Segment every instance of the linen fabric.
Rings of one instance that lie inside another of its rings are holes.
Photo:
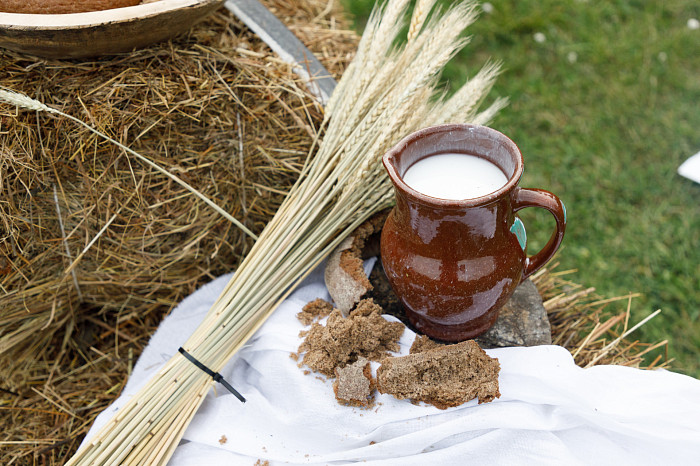
[[[320,266],[284,302],[220,373],[248,400],[244,405],[218,383],[208,394],[169,463],[174,466],[205,465],[250,465],[268,460],[271,466],[286,464],[340,465],[360,462],[365,465],[487,464],[491,465],[664,464],[697,464],[700,453],[700,380],[665,370],[646,371],[620,366],[599,366],[587,369],[577,367],[567,349],[556,346],[522,347],[487,350],[488,355],[500,359],[500,399],[479,405],[476,400],[446,410],[378,394],[374,406],[368,409],[340,406],[334,398],[332,382],[314,373],[306,374],[290,356],[302,341],[298,333],[305,328],[295,317],[303,305],[316,298],[329,299]],[[173,356],[201,321],[231,276],[226,274],[191,294],[163,321],[139,359],[120,397],[97,418],[84,443],[103,425]],[[407,354],[415,335],[407,328],[400,341],[401,354]],[[365,262],[365,270],[370,271],[375,259]],[[371,363],[374,375],[379,363]]]

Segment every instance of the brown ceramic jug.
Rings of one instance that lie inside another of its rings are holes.
[[[496,321],[499,309],[505,304],[521,281],[543,266],[554,254],[562,241],[566,224],[565,207],[558,197],[546,191],[518,187],[523,170],[523,158],[516,144],[499,132],[484,126],[449,124],[427,128],[409,135],[383,156],[383,163],[395,187],[396,204],[383,227],[381,238],[381,259],[391,286],[402,303],[408,318],[419,331],[436,339],[453,342],[472,338],[488,330]],[[444,153],[458,153],[478,156],[498,166],[508,180],[504,186],[489,194],[472,199],[448,200],[429,196],[412,189],[402,178],[411,165],[427,157]],[[522,223],[515,213],[526,207],[541,207],[552,213],[556,221],[556,229],[543,249],[533,256],[527,257],[525,231]]]

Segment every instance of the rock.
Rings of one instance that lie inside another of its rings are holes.
[[[375,303],[382,307],[385,313],[395,316],[410,328],[412,328],[405,315],[403,308],[398,298],[394,293],[389,283],[382,265],[381,260],[377,260],[374,267],[371,272],[369,278],[372,288],[368,293],[367,296],[373,299]]]
[[[482,347],[491,348],[496,347],[548,345],[552,343],[550,324],[542,300],[534,283],[528,279],[519,285],[510,299],[500,311],[498,319],[494,326],[485,333],[475,339]]]

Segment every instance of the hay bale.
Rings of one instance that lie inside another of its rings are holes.
[[[201,284],[234,269],[253,242],[241,231],[171,180],[64,118],[24,111],[2,105],[0,109],[0,359],[0,424],[6,426],[5,438],[19,443],[0,455],[0,462],[58,462],[73,450],[96,414],[119,393],[132,363],[165,313]],[[271,217],[299,173],[323,114],[296,75],[227,11],[222,10],[182,37],[131,54],[85,62],[44,60],[0,50],[3,84],[81,119],[184,179],[257,233]],[[346,23],[339,10],[322,0],[266,2],[319,57],[333,74],[339,75],[354,53],[357,37],[343,28]]]

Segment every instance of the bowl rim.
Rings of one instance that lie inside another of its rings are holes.
[[[0,28],[45,29],[61,29],[73,27],[85,27],[131,20],[160,14],[175,10],[193,6],[217,3],[223,3],[224,0],[161,0],[154,2],[125,7],[79,13],[57,14],[0,13]]]

